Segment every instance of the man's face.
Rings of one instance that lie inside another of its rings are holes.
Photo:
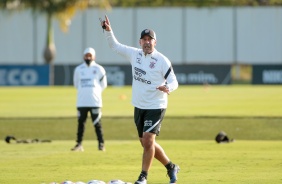
[[[142,39],[141,38],[139,42],[141,47],[142,48],[144,53],[147,54],[149,54],[153,52],[156,45],[156,40],[147,35],[144,35]]]
[[[90,61],[94,60],[94,57],[89,53],[88,53],[84,55],[84,60],[90,60]]]

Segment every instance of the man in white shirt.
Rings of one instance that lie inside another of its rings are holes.
[[[146,29],[141,32],[141,36],[139,42],[142,49],[132,47],[124,45],[118,42],[113,33],[108,17],[106,15],[105,20],[101,22],[101,25],[105,31],[106,38],[111,49],[112,49],[119,54],[129,60],[132,66],[132,74],[133,78],[132,87],[132,104],[134,107],[134,118],[139,137],[143,150],[142,170],[135,184],[147,184],[147,180],[148,172],[152,164],[153,159],[155,158],[161,162],[166,167],[168,176],[170,177],[170,184],[176,183],[177,179],[177,174],[180,170],[179,166],[171,162],[161,146],[155,141],[156,136],[159,135],[161,125],[167,106],[167,96],[173,91],[178,88],[178,83],[170,62],[169,59],[155,49],[156,43],[156,35],[154,31],[149,29]]]
[[[78,124],[77,131],[77,144],[70,150],[77,151],[84,151],[82,144],[85,126],[86,121],[88,112],[90,112],[91,117],[93,125],[94,126],[98,141],[98,150],[105,151],[101,119],[102,114],[101,110],[102,106],[102,94],[103,90],[107,87],[107,82],[106,73],[103,67],[95,62],[95,57],[96,57],[94,49],[89,47],[85,49],[83,58],[85,62],[77,66],[74,71],[73,83],[77,90],[77,101],[76,105],[77,109]]]

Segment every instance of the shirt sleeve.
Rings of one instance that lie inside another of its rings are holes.
[[[101,89],[104,90],[106,87],[107,89],[107,78],[105,70],[103,68],[101,69],[102,71],[102,76],[100,80]]]
[[[166,86],[168,87],[169,91],[170,92],[171,92],[177,89],[178,87],[178,82],[172,66],[170,61],[166,58],[165,61],[167,62],[165,62],[163,70],[165,71],[165,73],[164,77],[166,81]]]
[[[105,31],[106,39],[110,48],[115,52],[131,61],[131,58],[135,56],[134,55],[138,49],[133,47],[128,46],[120,43],[118,41],[115,37],[113,31]]]
[[[79,77],[78,79],[79,76],[78,75],[78,70],[79,69],[75,68],[73,78],[73,84],[75,88],[78,88]]]

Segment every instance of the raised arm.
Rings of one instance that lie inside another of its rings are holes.
[[[119,43],[114,34],[110,24],[109,18],[106,16],[105,15],[105,20],[101,20],[100,18],[102,28],[106,31],[105,32],[106,39],[110,48],[117,53],[124,57],[131,62],[131,60],[136,54],[137,48],[132,47]]]

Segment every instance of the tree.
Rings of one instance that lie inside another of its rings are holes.
[[[111,2],[113,6],[132,7],[148,7],[146,6],[155,7],[163,6],[170,7],[197,7],[218,6],[281,6],[282,4],[282,0],[154,0],[156,1],[148,0],[111,0]]]
[[[44,52],[44,58],[46,63],[51,64],[55,57],[56,51],[54,42],[53,33],[52,21],[55,17],[59,21],[61,29],[66,32],[68,29],[70,21],[78,10],[84,10],[88,8],[88,7],[101,6],[105,8],[110,8],[110,3],[106,0],[101,1],[99,0],[2,0],[0,3],[0,8],[5,9],[9,11],[18,10],[31,9],[35,12],[39,12],[45,14],[47,19],[47,27],[46,44]]]
[[[37,12],[41,13],[46,14],[47,28],[46,43],[43,56],[45,61],[45,63],[49,64],[50,68],[50,85],[54,85],[54,65],[53,61],[55,57],[56,53],[56,49],[54,41],[53,32],[52,21],[55,17],[59,21],[60,25],[62,31],[66,32],[74,15],[75,15],[76,11],[81,10],[81,11],[86,9],[89,7],[95,7],[99,6],[108,9],[111,7],[108,0],[0,0],[0,8],[4,9],[10,12],[17,10],[32,9],[33,12]]]

